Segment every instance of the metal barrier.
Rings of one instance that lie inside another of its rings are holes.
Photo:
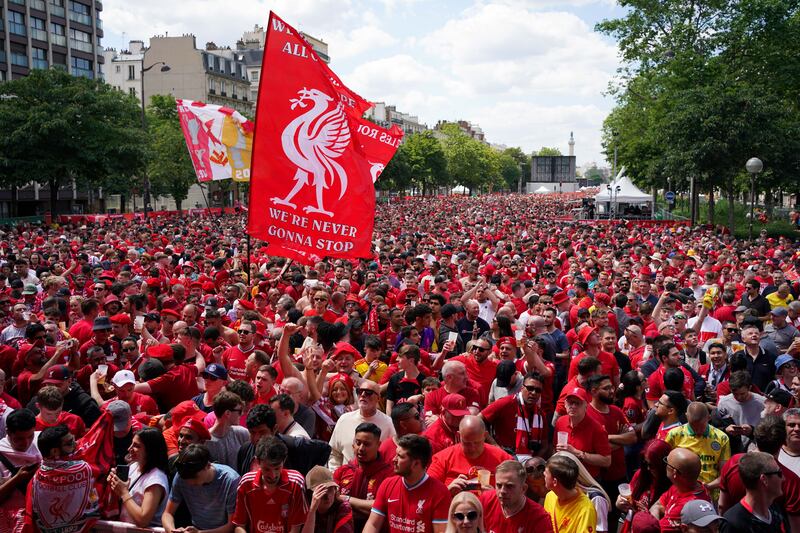
[[[36,223],[40,224],[44,222],[45,218],[44,216],[29,216],[25,217],[5,218],[0,218],[0,226],[16,226],[21,224],[25,224]]]
[[[164,533],[164,529],[159,527],[157,528],[141,528],[129,523],[114,521],[109,521],[101,520],[96,523],[92,531],[108,533]]]

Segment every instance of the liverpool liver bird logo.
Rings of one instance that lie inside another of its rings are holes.
[[[294,186],[285,198],[272,197],[271,201],[275,204],[287,206],[297,210],[297,205],[291,201],[301,189],[309,184],[309,176],[313,177],[312,185],[316,190],[316,206],[308,205],[302,208],[305,213],[319,213],[333,217],[333,213],[324,208],[323,197],[324,190],[331,188],[339,180],[339,200],[343,197],[348,185],[348,177],[341,165],[336,161],[344,152],[351,140],[351,134],[342,102],[331,107],[332,97],[316,89],[304,88],[298,92],[298,97],[290,100],[292,111],[296,108],[306,108],[311,101],[312,108],[298,116],[287,125],[281,134],[282,148],[287,157],[297,168],[293,178],[295,182]]]

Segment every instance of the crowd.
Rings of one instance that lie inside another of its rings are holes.
[[[171,532],[555,532],[800,532],[800,282],[800,252],[792,240],[760,237],[747,243],[709,228],[618,223],[595,226],[560,220],[575,197],[492,196],[410,199],[381,207],[376,214],[373,257],[302,265],[274,256],[260,243],[247,253],[241,216],[151,218],[144,223],[110,219],[104,225],[22,226],[2,229],[0,254],[0,531],[85,532],[104,519],[119,531],[160,527]]]

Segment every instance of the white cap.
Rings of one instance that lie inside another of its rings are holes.
[[[129,370],[119,370],[114,376],[111,380],[114,386],[119,388],[128,383],[135,384],[136,382],[134,374]]]

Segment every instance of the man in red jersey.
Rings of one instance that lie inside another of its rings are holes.
[[[166,370],[164,374],[144,383],[137,383],[134,387],[134,392],[152,395],[159,405],[160,412],[165,413],[182,401],[187,400],[198,394],[197,377],[205,368],[205,361],[202,355],[198,352],[194,363],[184,362],[182,358],[183,351],[179,352],[180,356],[167,344],[160,344],[148,349],[147,354],[152,357],[160,360]]]
[[[547,456],[549,451],[548,434],[548,423],[543,416],[541,402],[544,379],[539,373],[531,372],[524,377],[523,386],[519,393],[501,398],[485,408],[480,415],[485,422],[493,426],[495,440],[500,446],[514,450],[518,454]]]
[[[291,533],[299,533],[305,522],[308,509],[305,497],[305,479],[299,472],[283,468],[288,454],[288,449],[281,439],[273,436],[260,440],[255,449],[255,455],[260,468],[242,476],[237,490],[235,511],[231,521],[235,527],[234,532],[239,533],[271,531]]]
[[[472,414],[478,414],[478,409],[479,399],[478,392],[468,384],[467,372],[464,363],[458,361],[448,360],[442,367],[443,382],[441,387],[426,395],[424,405],[426,422],[430,425],[441,415],[442,409],[442,401],[444,397],[450,394],[458,394],[465,398],[467,408],[472,410]]]
[[[525,467],[517,461],[510,460],[502,463],[497,467],[495,475],[495,490],[481,492],[480,499],[484,514],[484,523],[488,533],[552,533],[553,529],[550,517],[543,507],[526,496],[527,478]]]
[[[682,366],[682,359],[681,354],[677,347],[672,343],[667,342],[658,348],[657,356],[661,364],[655,372],[648,377],[646,393],[646,399],[650,407],[654,406],[656,401],[660,398],[666,388],[664,384],[664,374],[668,368],[680,368],[684,374],[684,382],[682,391],[689,400],[694,399],[694,381],[690,372]]]
[[[470,354],[463,354],[450,359],[453,361],[459,361],[465,364],[468,377],[479,384],[480,388],[481,407],[486,405],[490,388],[496,376],[496,368],[499,363],[497,360],[487,358],[491,352],[491,348],[488,340],[480,338],[473,342]]]
[[[620,376],[619,366],[613,354],[606,352],[601,349],[601,340],[596,328],[592,327],[587,327],[580,330],[578,337],[579,342],[583,345],[584,349],[578,356],[573,358],[570,363],[568,375],[568,379],[574,378],[578,373],[578,364],[583,357],[592,356],[598,358],[601,363],[602,373],[610,376],[615,385],[619,384]]]
[[[422,434],[430,441],[434,454],[461,441],[458,432],[458,428],[462,418],[470,413],[467,409],[464,397],[459,394],[448,394],[442,402],[442,413]]]
[[[576,387],[567,393],[565,402],[567,415],[559,418],[556,422],[554,430],[554,442],[556,451],[568,451],[577,457],[584,465],[592,476],[598,478],[601,468],[608,468],[611,463],[611,448],[608,440],[608,436],[603,426],[587,416],[588,403],[592,400],[590,396],[583,387]],[[559,433],[567,433],[567,443],[559,442]]]
[[[451,497],[447,488],[444,484],[428,475],[426,470],[431,460],[432,452],[430,444],[423,436],[410,434],[399,438],[397,445],[397,452],[393,462],[395,475],[387,479],[380,486],[367,523],[363,533],[379,533],[386,525],[389,533],[405,533],[412,531],[419,533],[443,533],[446,528]]]
[[[692,500],[700,500],[711,501],[704,485],[698,481],[701,470],[701,462],[699,456],[689,449],[683,448],[675,448],[668,455],[666,461],[666,468],[667,476],[672,484],[669,488],[651,508],[651,514],[659,520],[662,533],[678,533],[682,531],[680,517],[684,504]]]
[[[255,325],[251,322],[242,322],[238,329],[239,343],[226,349],[222,356],[222,364],[226,368],[231,379],[235,379],[248,380],[246,370],[248,358],[255,348]]]
[[[445,483],[452,494],[467,490],[474,490],[473,486],[477,481],[479,470],[488,470],[491,474],[500,463],[513,457],[497,446],[485,443],[487,434],[485,424],[479,416],[468,415],[463,418],[459,425],[460,442],[441,451],[434,455],[429,472],[432,477]],[[493,483],[493,477],[490,476],[489,484]]]

